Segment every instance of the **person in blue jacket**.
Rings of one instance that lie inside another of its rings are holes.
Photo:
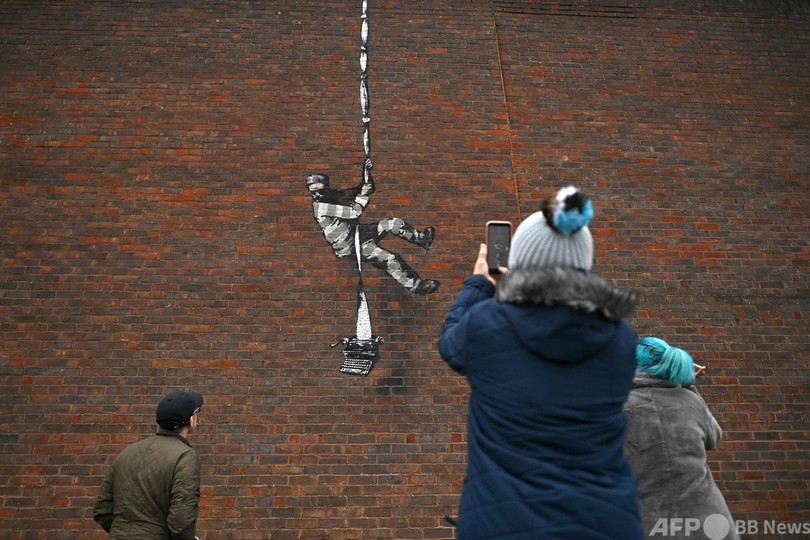
[[[594,245],[587,225],[593,216],[592,202],[573,186],[544,201],[542,209],[522,222],[513,236],[507,268],[497,278],[489,275],[484,243],[480,247],[473,275],[466,278],[443,323],[438,351],[452,369],[466,376],[470,386],[467,473],[461,496],[457,533],[459,539],[629,540],[643,538],[634,473],[622,454],[626,428],[622,407],[631,389],[635,368],[636,333],[625,320],[637,305],[637,293],[619,289],[591,272]]]

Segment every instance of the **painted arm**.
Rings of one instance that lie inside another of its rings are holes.
[[[320,202],[314,202],[315,214],[317,218],[326,217],[345,219],[358,219],[361,215],[368,203],[369,197],[359,193],[354,199],[352,203],[348,205]]]
[[[363,181],[361,191],[361,195],[369,196],[376,191],[375,183],[371,171],[373,165],[370,158],[365,160],[363,167]]]

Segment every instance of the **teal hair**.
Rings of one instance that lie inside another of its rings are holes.
[[[637,371],[647,373],[658,378],[665,379],[674,384],[680,386],[691,384],[695,382],[695,371],[693,358],[685,350],[671,346],[663,340],[653,337],[645,337],[640,340],[636,347],[636,357]]]

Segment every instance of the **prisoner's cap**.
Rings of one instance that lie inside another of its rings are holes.
[[[313,174],[307,177],[307,186],[315,184],[320,183],[327,187],[329,186],[329,179],[328,175],[317,173],[319,174]]]

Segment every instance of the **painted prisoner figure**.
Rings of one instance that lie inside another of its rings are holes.
[[[435,235],[435,230],[430,226],[420,233],[401,218],[384,219],[372,224],[361,224],[359,220],[369,201],[369,197],[375,190],[374,181],[370,173],[371,163],[368,159],[364,165],[364,179],[355,187],[342,190],[330,190],[329,177],[324,174],[314,174],[307,177],[307,186],[313,200],[313,214],[337,257],[342,258],[355,254],[355,234],[359,232],[360,255],[362,259],[385,271],[406,289],[413,293],[426,295],[437,290],[440,282],[433,280],[423,280],[414,269],[407,264],[400,255],[382,248],[378,243],[390,233],[427,250],[431,248]]]

